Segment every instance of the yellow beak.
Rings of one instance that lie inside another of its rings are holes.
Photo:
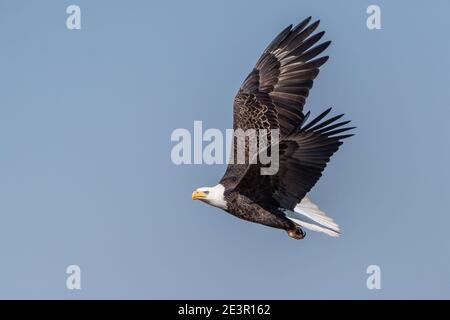
[[[192,194],[192,200],[197,200],[206,198],[207,196],[204,192],[196,190]]]

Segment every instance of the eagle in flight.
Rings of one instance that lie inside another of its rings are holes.
[[[236,163],[230,161],[223,177],[216,186],[199,188],[192,193],[192,198],[222,209],[239,218],[271,227],[285,230],[289,236],[295,239],[302,239],[306,236],[302,228],[321,232],[336,237],[340,234],[339,226],[306,196],[320,178],[330,158],[338,149],[344,139],[353,135],[345,132],[354,128],[346,126],[350,121],[337,122],[343,115],[327,117],[332,108],[328,109],[312,120],[308,122],[309,112],[303,113],[305,101],[321,66],[328,60],[328,56],[317,57],[330,45],[330,41],[317,44],[325,32],[314,33],[320,21],[311,23],[311,16],[294,27],[291,25],[286,28],[271,42],[241,86],[234,100],[233,113],[233,129],[278,130],[279,136],[276,142],[270,141],[272,147],[277,144],[279,167],[277,173],[270,175],[261,175],[261,169],[264,165],[260,163]],[[232,152],[236,156],[238,145],[233,138]],[[245,154],[250,152],[246,146]]]

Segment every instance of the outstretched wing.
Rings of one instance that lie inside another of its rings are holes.
[[[313,84],[313,80],[319,74],[319,67],[327,61],[328,56],[315,58],[329,46],[330,41],[316,45],[325,33],[321,32],[312,35],[318,26],[319,21],[310,24],[311,16],[293,28],[292,25],[283,30],[267,47],[251,72],[244,81],[234,100],[234,114],[233,125],[234,129],[241,129],[245,131],[249,129],[280,129],[280,139],[286,136],[299,126],[304,117],[303,108],[306,99]],[[246,169],[248,165],[240,164],[230,164],[221,182],[229,188],[234,187],[240,176]],[[233,142],[233,155],[237,154],[237,144]],[[232,159],[230,163],[236,162]]]
[[[261,175],[261,164],[251,164],[235,189],[261,205],[268,205],[280,207],[291,210],[300,202],[318,181],[331,157],[338,149],[344,139],[353,135],[349,134],[339,135],[343,132],[353,129],[353,127],[344,127],[351,121],[335,122],[343,116],[342,114],[320,122],[330,112],[331,107],[309,123],[279,142],[279,171],[273,175]]]
[[[280,33],[265,50],[252,71],[244,81],[235,99],[235,112],[242,108],[246,108],[245,102],[250,95],[261,104],[274,113],[277,121],[271,125],[280,129],[281,137],[285,136],[298,126],[303,119],[303,106],[315,79],[319,72],[319,67],[327,61],[328,56],[314,59],[328,47],[331,42],[328,41],[315,46],[318,41],[322,38],[325,32],[323,31],[311,36],[319,24],[319,20],[309,25],[311,16],[293,28],[289,26]],[[240,125],[250,125],[240,118],[233,124],[243,129]]]

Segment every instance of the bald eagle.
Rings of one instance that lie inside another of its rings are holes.
[[[344,115],[339,115],[326,119],[331,107],[309,122],[307,120],[310,113],[303,114],[303,106],[321,66],[328,60],[328,56],[317,57],[331,44],[331,40],[318,44],[325,32],[314,33],[319,24],[319,20],[311,23],[311,16],[294,26],[288,26],[271,42],[241,86],[234,100],[233,113],[233,130],[264,129],[279,129],[279,138],[276,142],[279,154],[279,169],[274,175],[264,175],[260,174],[261,163],[239,163],[229,162],[225,173],[217,186],[197,188],[192,194],[192,198],[222,209],[239,218],[271,227],[285,230],[289,236],[295,239],[302,239],[306,236],[302,228],[321,232],[336,237],[340,234],[339,226],[306,196],[320,178],[330,158],[338,149],[344,139],[353,135],[345,131],[355,128],[346,126],[350,121],[336,122]],[[232,151],[236,154],[238,144],[233,140]]]

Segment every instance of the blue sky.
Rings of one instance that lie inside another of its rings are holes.
[[[450,298],[450,282],[448,188],[450,155],[448,141],[450,45],[447,40],[449,3],[442,1],[418,4],[407,1],[170,1],[0,1],[0,145],[1,149],[0,166],[0,298],[248,298],[299,299],[322,298]],[[316,115],[332,105],[335,113],[344,113],[359,128],[334,157],[311,197],[342,226],[343,235],[338,240],[310,232],[304,241],[293,241],[283,232],[238,220],[222,211],[190,200],[191,191],[200,186],[215,185],[225,171],[225,165],[174,165],[170,159],[172,131],[177,128],[192,128],[195,120],[202,120],[205,128],[231,128],[233,96],[267,44],[283,28],[310,15],[320,19],[325,38],[334,42],[327,52],[332,58],[322,69],[305,107]],[[65,269],[72,264],[81,266],[82,290],[67,290]],[[82,30],[66,29],[66,8],[73,3],[81,7]],[[377,264],[381,269],[382,290],[366,289],[366,267]],[[368,30],[366,9],[371,3],[380,5],[382,30]]]

